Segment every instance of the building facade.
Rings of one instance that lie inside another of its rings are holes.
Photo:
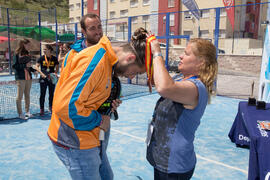
[[[186,35],[190,35],[191,38],[201,37],[202,38],[208,39],[214,42],[215,36],[216,10],[215,8],[220,7],[219,35],[219,48],[223,50],[227,54],[252,54],[257,55],[261,54],[262,43],[264,39],[265,27],[261,26],[261,23],[266,20],[268,4],[248,5],[250,4],[267,2],[267,0],[234,0],[235,6],[236,6],[233,11],[234,15],[234,27],[233,29],[229,17],[229,15],[224,5],[222,0],[218,1],[210,1],[206,3],[202,0],[196,0],[198,6],[201,10],[200,15],[200,20],[197,20],[191,13],[187,11],[187,9],[183,4],[182,7],[183,15],[181,19],[182,28],[181,29],[180,34]],[[187,42],[183,39],[180,44],[184,46]]]
[[[82,14],[82,0],[69,0],[69,22],[71,23],[75,23],[79,22]],[[85,0],[83,1],[84,7],[83,6],[84,12],[85,15],[88,12],[87,7],[88,9],[88,4],[87,0]]]
[[[127,40],[128,36],[128,18],[131,17],[131,30],[132,32],[139,27],[143,27],[153,32],[159,36],[166,36],[166,13],[170,13],[169,17],[170,27],[169,35],[188,35],[192,38],[202,37],[203,38],[208,39],[214,42],[215,36],[216,10],[215,8],[220,7],[219,36],[219,48],[229,54],[233,54],[237,53],[242,54],[260,54],[266,26],[260,25],[266,20],[268,4],[248,6],[249,4],[269,2],[266,0],[234,0],[234,5],[236,6],[233,11],[234,17],[234,21],[233,22],[234,28],[232,28],[232,23],[227,11],[224,7],[223,0],[205,2],[204,0],[195,0],[200,10],[200,20],[196,19],[188,9],[182,4],[181,0],[88,0],[84,0],[84,13],[92,12],[97,14],[101,17],[105,34],[113,40]],[[81,0],[70,0],[70,23],[79,22],[81,15]],[[170,45],[179,45],[184,47],[187,42],[185,39],[177,39],[170,41]],[[240,5],[247,5],[245,6],[238,6]],[[160,42],[165,41],[161,39]]]
[[[149,14],[151,11],[151,5],[150,7],[151,0],[108,0],[107,3],[107,15],[106,13],[107,18],[106,27],[107,35],[111,38],[117,40],[127,40],[128,38],[128,17],[132,18],[131,19],[131,31],[133,32],[139,27],[145,27],[143,28],[149,29],[150,25],[150,18]]]
[[[158,35],[161,36],[165,36],[166,34],[166,13],[171,12],[169,15],[169,35],[179,35],[180,29],[181,29],[180,24],[180,19],[181,13],[178,12],[181,11],[181,4],[180,6],[181,1],[177,0],[160,0],[159,3],[158,13],[160,14],[158,18],[158,25],[159,23],[158,30]],[[178,44],[178,39],[174,39],[174,44]],[[165,42],[165,40],[161,40],[161,42]]]

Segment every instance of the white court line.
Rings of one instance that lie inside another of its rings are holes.
[[[212,163],[222,166],[235,170],[239,171],[245,174],[247,174],[249,173],[245,170],[232,166],[226,164],[213,160],[203,157],[197,154],[196,155],[198,158],[209,162]],[[138,137],[125,132],[123,132],[118,130],[112,129],[110,130],[120,134],[125,135],[140,141],[145,142],[145,139],[143,138]]]

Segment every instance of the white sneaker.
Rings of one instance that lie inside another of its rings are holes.
[[[32,117],[33,116],[30,112],[26,112],[25,114],[25,118],[27,118],[27,119]]]
[[[25,120],[25,116],[23,114],[19,114],[19,118]]]

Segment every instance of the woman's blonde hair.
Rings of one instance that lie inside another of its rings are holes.
[[[214,45],[208,40],[202,39],[200,38],[190,39],[189,43],[191,43],[195,45],[193,49],[192,49],[194,54],[198,57],[205,61],[204,62],[201,66],[198,74],[199,78],[204,84],[206,87],[208,94],[208,103],[212,102],[211,101],[211,96],[216,95],[216,93],[214,85],[216,79],[218,68],[218,66],[216,56],[216,49]]]

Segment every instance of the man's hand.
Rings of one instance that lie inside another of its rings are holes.
[[[151,50],[152,54],[159,53],[161,52],[159,41],[156,39],[154,40],[152,40],[151,43]],[[153,35],[155,35],[150,31],[147,35],[147,37],[149,37]]]
[[[110,125],[110,116],[106,115],[102,115],[102,123],[100,124],[100,128],[104,130],[105,132],[109,129]]]
[[[113,112],[117,110],[117,109],[120,105],[122,102],[120,99],[115,99],[117,100],[113,100],[112,103],[112,107],[111,111]]]

